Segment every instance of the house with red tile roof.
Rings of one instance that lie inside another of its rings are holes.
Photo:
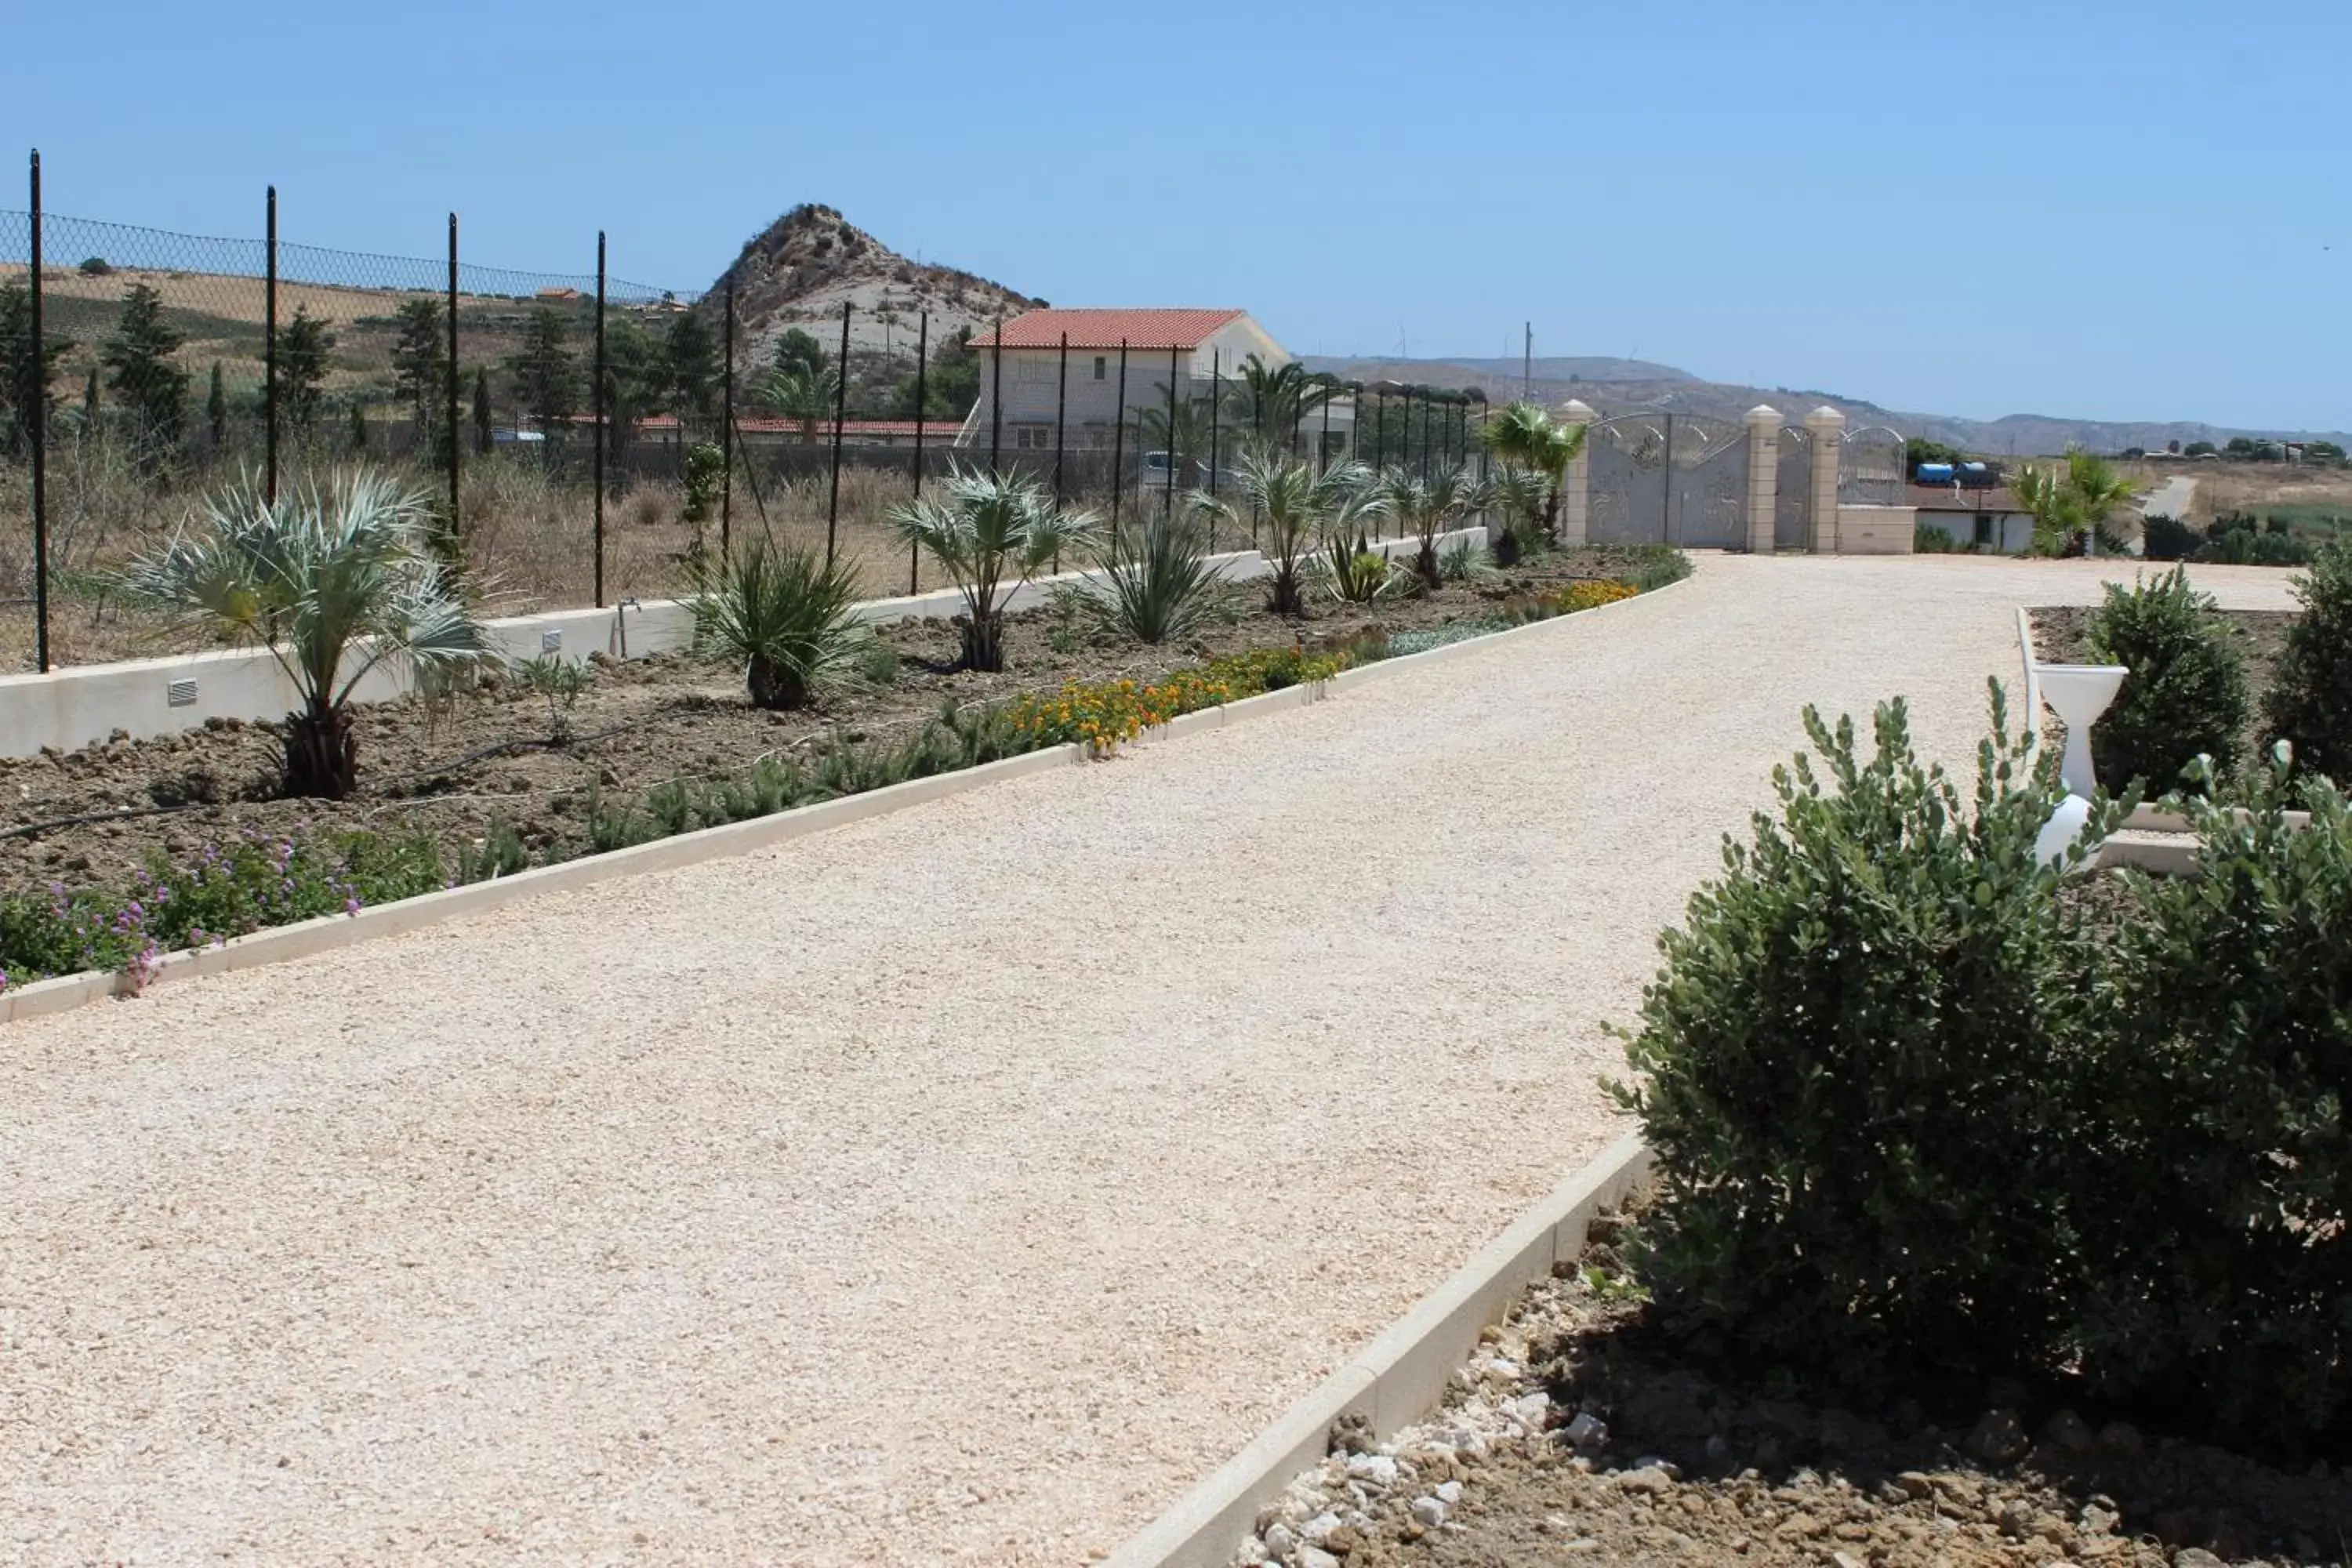
[[[1111,445],[1113,426],[1124,419],[1130,452],[1136,449],[1134,428],[1142,410],[1167,407],[1171,383],[1179,402],[1205,397],[1239,379],[1242,367],[1253,355],[1271,368],[1288,364],[1293,358],[1244,310],[1235,308],[1041,308],[1004,321],[998,329],[974,336],[970,346],[979,357],[981,394],[958,443],[986,447],[997,429],[996,397],[1002,386],[1002,448],[1006,452],[1053,450],[1059,422],[1071,449]],[[1352,408],[1343,398],[1333,405],[1334,435],[1352,423]]]

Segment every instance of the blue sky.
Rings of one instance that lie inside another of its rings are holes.
[[[100,7],[0,0],[10,85],[0,100],[0,146],[42,148],[51,211],[206,233],[258,234],[263,184],[280,186],[285,237],[346,248],[433,255],[448,209],[464,216],[468,259],[518,268],[588,270],[597,227],[611,231],[614,273],[669,287],[700,287],[772,216],[803,199],[830,203],[889,244],[1067,304],[1242,304],[1297,352],[1503,355],[1532,319],[1539,353],[1638,354],[1721,379],[1824,389],[1898,407],[1989,418],[2015,411],[2093,418],[2197,418],[2256,428],[2352,428],[2352,187],[2338,72],[2352,46],[2352,8],[2339,0],[2279,0],[2256,7],[2085,0],[1863,5],[1314,4],[749,5],[265,5],[125,0]]]

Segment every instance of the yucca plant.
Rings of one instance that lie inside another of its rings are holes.
[[[1367,605],[1394,596],[1418,584],[1420,579],[1413,574],[1398,569],[1384,553],[1366,547],[1363,540],[1351,541],[1341,533],[1328,540],[1318,563],[1324,587],[1337,599],[1348,604]]]
[[[1088,596],[1090,610],[1101,626],[1152,646],[1189,636],[1215,615],[1221,578],[1209,560],[1203,532],[1188,520],[1160,517],[1147,522],[1138,547],[1132,551],[1108,549],[1097,553],[1096,563],[1104,578],[1104,591]]]
[[[440,682],[499,657],[432,544],[436,521],[430,498],[383,473],[362,469],[292,488],[272,504],[252,475],[205,501],[161,549],[127,567],[120,582],[125,597],[230,640],[266,646],[289,678],[301,704],[284,721],[282,788],[290,796],[343,799],[357,787],[357,748],[348,705],[361,680],[380,666],[403,667]]]
[[[1325,538],[1336,535],[1361,542],[1366,522],[1383,506],[1368,467],[1359,463],[1335,464],[1318,475],[1314,465],[1270,447],[1254,447],[1244,450],[1234,469],[1234,492],[1256,515],[1258,546],[1270,569],[1267,605],[1277,615],[1297,616],[1305,613],[1305,577]],[[1241,514],[1234,502],[1195,493],[1192,505],[1202,514],[1239,521]]]
[[[1543,484],[1543,499],[1538,521],[1545,539],[1556,542],[1559,510],[1568,468],[1584,448],[1588,427],[1581,424],[1561,424],[1534,403],[1514,400],[1478,428],[1478,439],[1486,448],[1507,466],[1539,477]]]
[[[894,509],[890,517],[903,542],[929,554],[951,579],[968,607],[962,633],[962,662],[972,670],[992,671],[1003,668],[1003,605],[1023,584],[1046,569],[1062,552],[1091,543],[1095,523],[1091,512],[1063,510],[1045,489],[1013,474],[994,474],[956,468],[934,494]]]
[[[697,568],[689,604],[694,615],[698,648],[709,655],[743,659],[749,695],[756,708],[788,710],[807,705],[819,681],[851,660],[861,647],[854,610],[859,588],[853,572],[814,552],[754,537],[728,558]]]

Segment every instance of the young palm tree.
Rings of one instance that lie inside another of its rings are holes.
[[[778,416],[797,422],[803,444],[814,444],[817,421],[829,417],[835,408],[839,384],[837,372],[830,369],[797,365],[775,370],[760,383],[755,395],[761,403]]]
[[[1318,476],[1314,465],[1276,449],[1253,445],[1242,454],[1234,471],[1235,492],[1257,515],[1259,548],[1271,569],[1267,605],[1275,613],[1289,616],[1303,614],[1305,607],[1304,576],[1325,536],[1354,534],[1360,542],[1366,521],[1381,514],[1382,504],[1368,468],[1357,463],[1335,464]],[[1192,502],[1197,511],[1224,519],[1239,519],[1234,502],[1195,492]]]
[[[361,469],[287,491],[273,506],[251,476],[207,501],[161,549],[129,566],[121,580],[125,596],[237,641],[255,641],[268,648],[299,693],[300,706],[284,720],[283,787],[287,795],[342,799],[357,787],[357,750],[347,705],[362,679],[380,665],[406,665],[425,679],[440,679],[499,658],[432,545],[436,521],[429,498],[383,474]]]
[[[727,560],[706,563],[695,571],[690,605],[695,616],[698,647],[705,652],[743,659],[749,696],[755,706],[769,710],[806,706],[819,679],[850,660],[858,647],[857,624],[852,613],[859,593],[855,573],[810,551],[780,546],[755,536]]]
[[[931,555],[959,589],[967,605],[962,653],[967,668],[991,672],[1003,668],[1003,603],[1064,552],[1090,542],[1096,524],[1092,513],[1059,510],[1046,490],[1013,474],[999,475],[957,468],[933,494],[894,509],[890,518],[902,541]]]
[[[1582,450],[1588,427],[1580,424],[1561,425],[1534,403],[1514,400],[1478,429],[1478,438],[1486,449],[1507,467],[1521,468],[1542,478],[1547,488],[1539,523],[1547,539],[1556,540],[1559,510],[1568,468]]]
[[[1493,503],[1494,487],[1457,465],[1425,479],[1402,469],[1391,470],[1380,480],[1380,493],[1387,515],[1419,539],[1414,570],[1431,591],[1442,585],[1443,574],[1436,544],[1437,537]]]
[[[1491,482],[1493,506],[1502,514],[1503,525],[1494,537],[1492,548],[1497,565],[1508,566],[1517,563],[1531,543],[1540,537],[1549,486],[1540,476],[1520,468],[1507,465]]]
[[[2106,460],[2078,447],[2069,451],[2063,470],[2025,465],[2011,485],[2021,509],[2034,519],[2034,551],[2041,555],[2055,555],[2077,552],[2084,539],[2102,528],[2115,510],[2130,501],[2137,488],[2119,476]]]

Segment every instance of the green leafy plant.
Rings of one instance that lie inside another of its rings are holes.
[[[2121,477],[2107,460],[2078,447],[2070,450],[2061,469],[2025,464],[2012,481],[2012,490],[2021,507],[2034,518],[2034,549],[2036,553],[2052,556],[2079,552],[2087,538],[2095,534],[2112,544],[2112,537],[2105,531],[2110,517],[2136,496],[2138,487]]]
[[[1383,552],[1364,548],[1337,534],[1328,542],[1319,560],[1321,585],[1336,599],[1348,604],[1368,605],[1405,593],[1418,579],[1394,566]]]
[[[962,637],[962,662],[973,670],[992,671],[1003,668],[1003,605],[1025,583],[1044,571],[1065,551],[1090,543],[1095,524],[1091,512],[1063,510],[1043,489],[1014,473],[994,474],[957,467],[933,493],[893,510],[890,517],[903,542],[929,554],[946,572],[965,601]]]
[[[503,816],[493,813],[480,839],[458,848],[456,879],[462,884],[487,881],[511,875],[530,867],[530,855],[516,828]]]
[[[362,679],[382,664],[446,677],[496,661],[484,627],[432,548],[434,515],[429,499],[383,474],[361,469],[287,489],[272,504],[251,476],[208,500],[160,549],[131,564],[120,581],[127,597],[230,640],[255,642],[268,647],[293,684],[302,705],[284,721],[283,787],[290,795],[343,799],[357,786],[357,747],[348,706]]]
[[[754,706],[772,710],[807,706],[819,682],[854,658],[860,638],[854,611],[860,589],[854,572],[838,563],[828,563],[813,552],[754,537],[727,559],[697,566],[689,603],[695,620],[697,647],[707,655],[743,660],[749,694]]]
[[[680,515],[682,521],[694,527],[698,549],[702,528],[717,512],[725,477],[726,457],[724,450],[715,443],[702,442],[690,447],[686,453],[684,478],[684,503]]]
[[[1457,542],[1444,552],[1439,563],[1439,574],[1442,583],[1463,584],[1475,580],[1478,572],[1477,552],[1473,543],[1467,539]]]
[[[2304,612],[2289,630],[2268,691],[2264,715],[2273,732],[2291,743],[2296,766],[2327,775],[2343,784],[2352,784],[2352,540],[2340,539],[2328,545],[2293,586]]]
[[[1242,453],[1234,470],[1234,500],[1195,493],[1190,501],[1196,514],[1239,525],[1245,509],[1255,519],[1258,547],[1269,568],[1267,605],[1278,616],[1304,614],[1306,575],[1326,537],[1361,538],[1367,522],[1377,514],[1381,502],[1369,468],[1358,463],[1333,464],[1319,473],[1314,465],[1270,447],[1252,447]]]
[[[1424,587],[1433,591],[1445,581],[1437,543],[1438,537],[1493,503],[1494,487],[1477,479],[1464,467],[1456,466],[1427,478],[1401,469],[1391,470],[1380,479],[1380,495],[1383,514],[1419,541],[1413,569]]]
[[[1749,1353],[1869,1383],[1891,1366],[2009,1370],[2044,1356],[2063,1319],[2073,1268],[2055,1167],[2068,1127],[2064,1086],[2076,1039],[2068,935],[2055,892],[2061,872],[2036,858],[2036,837],[2063,795],[2054,754],[2035,755],[2031,734],[2010,735],[1998,686],[1972,799],[1915,753],[1900,701],[1876,710],[1874,754],[1860,753],[1851,719],[1832,728],[1809,709],[1804,721],[1825,778],[1803,754],[1774,773],[1780,812],[1755,817],[1752,844],[1726,840],[1724,873],[1692,898],[1684,926],[1662,938],[1664,969],[1644,994],[1641,1027],[1627,1045],[1636,1082],[1612,1087],[1660,1156],[1662,1194],[1637,1247],[1640,1272],[1679,1321],[1712,1329]],[[2115,819],[2112,803],[2095,813],[2094,839]]]
[[[1560,502],[1568,468],[1583,449],[1587,437],[1587,426],[1557,422],[1537,404],[1514,400],[1476,428],[1478,441],[1507,468],[1535,478],[1541,485],[1541,502],[1533,521],[1548,542],[1556,542]],[[1518,503],[1525,499],[1515,491],[1508,500]]]
[[[1135,547],[1126,550],[1103,549],[1095,558],[1104,586],[1087,598],[1088,609],[1099,626],[1152,646],[1191,636],[1214,617],[1221,579],[1210,562],[1202,532],[1185,520],[1157,516],[1148,521]]]
[[[2243,665],[2210,597],[2192,590],[2184,573],[2177,569],[2127,588],[2111,583],[2087,626],[2091,648],[2097,662],[2124,665],[2130,669],[2112,705],[2093,729],[2091,743],[2098,782],[2114,793],[2137,783],[2154,795],[2176,791],[2191,762],[2207,755],[2223,776],[2232,771],[2250,710]]]
[[[550,718],[550,743],[557,745],[567,744],[573,735],[572,716],[580,698],[593,682],[594,671],[586,660],[567,659],[559,654],[550,652],[516,666],[516,678],[529,689],[547,700]]]
[[[885,687],[896,684],[899,675],[900,658],[895,647],[881,637],[870,632],[857,640],[851,660],[859,678],[873,686]]]

